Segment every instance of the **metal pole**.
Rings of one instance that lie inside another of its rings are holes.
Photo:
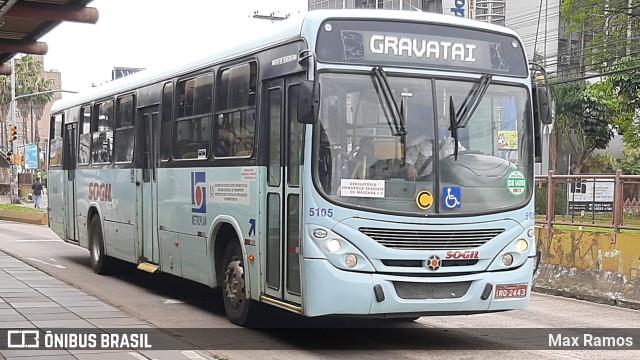
[[[11,75],[10,79],[11,85],[11,102],[10,102],[11,120],[10,125],[16,125],[16,117],[15,113],[16,101],[16,84],[15,59],[16,58],[12,57],[11,62]],[[18,196],[18,177],[16,169],[12,159],[10,167],[11,178],[10,183],[10,187],[11,203],[14,204],[19,203]],[[17,146],[16,141],[11,142],[12,146],[12,150],[13,154],[17,154]]]

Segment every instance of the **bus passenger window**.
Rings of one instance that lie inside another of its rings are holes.
[[[94,110],[99,115],[93,119],[92,128],[92,145],[91,149],[92,153],[92,163],[109,163],[112,161],[113,147],[113,101],[108,101],[94,105]]]
[[[174,124],[173,133],[173,155],[174,159],[207,159],[209,155],[210,141],[212,129],[211,124],[211,115],[213,87],[213,74],[206,75],[178,82],[177,87],[178,96],[177,117]]]
[[[117,127],[115,131],[114,147],[115,149],[114,162],[131,162],[133,159],[134,141],[135,133],[133,112],[134,110],[134,100],[133,95],[127,95],[117,100]]]
[[[250,157],[253,153],[255,138],[255,92],[257,77],[257,67],[255,63],[249,63],[236,66],[222,71],[217,89],[218,98],[216,104],[216,121],[214,153],[215,157]]]
[[[79,142],[78,161],[78,165],[85,165],[89,164],[90,160],[91,144],[92,140],[91,129],[91,106],[87,105],[82,107],[80,117],[80,129]]]

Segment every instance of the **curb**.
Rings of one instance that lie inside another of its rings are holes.
[[[5,220],[17,222],[26,223],[37,225],[48,225],[48,213],[40,211],[36,212],[15,210],[0,209],[0,220]]]

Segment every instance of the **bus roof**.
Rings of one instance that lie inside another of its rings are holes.
[[[315,48],[315,39],[319,26],[327,19],[365,19],[391,21],[418,22],[423,22],[495,32],[511,35],[519,39],[516,32],[507,28],[483,22],[447,15],[416,11],[385,10],[367,9],[352,9],[348,10],[313,10],[300,17],[295,17],[282,22],[273,24],[273,31],[267,34],[255,35],[249,40],[241,43],[234,47],[214,50],[205,56],[200,58],[160,69],[147,69],[108,83],[96,87],[66,99],[57,100],[50,111],[54,113],[60,110],[84,104],[94,100],[107,97],[179,75],[191,72],[209,65],[244,55],[269,46],[302,36],[309,40],[309,48]]]

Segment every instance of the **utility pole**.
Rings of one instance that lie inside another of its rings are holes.
[[[16,125],[16,119],[15,110],[16,104],[15,100],[16,96],[16,84],[15,63],[15,59],[13,56],[11,59],[11,75],[10,79],[11,85],[11,100],[10,107],[11,115],[10,126]],[[10,161],[10,193],[11,203],[14,204],[19,203],[18,197],[17,174],[17,169],[15,168],[14,161]],[[9,142],[10,150],[12,154],[17,154],[17,144],[14,142]]]
[[[255,10],[252,17],[256,19],[270,20],[272,22],[285,20],[289,18],[291,14],[287,14],[284,16],[280,16],[273,12],[268,15],[263,15],[259,14],[259,11]]]

